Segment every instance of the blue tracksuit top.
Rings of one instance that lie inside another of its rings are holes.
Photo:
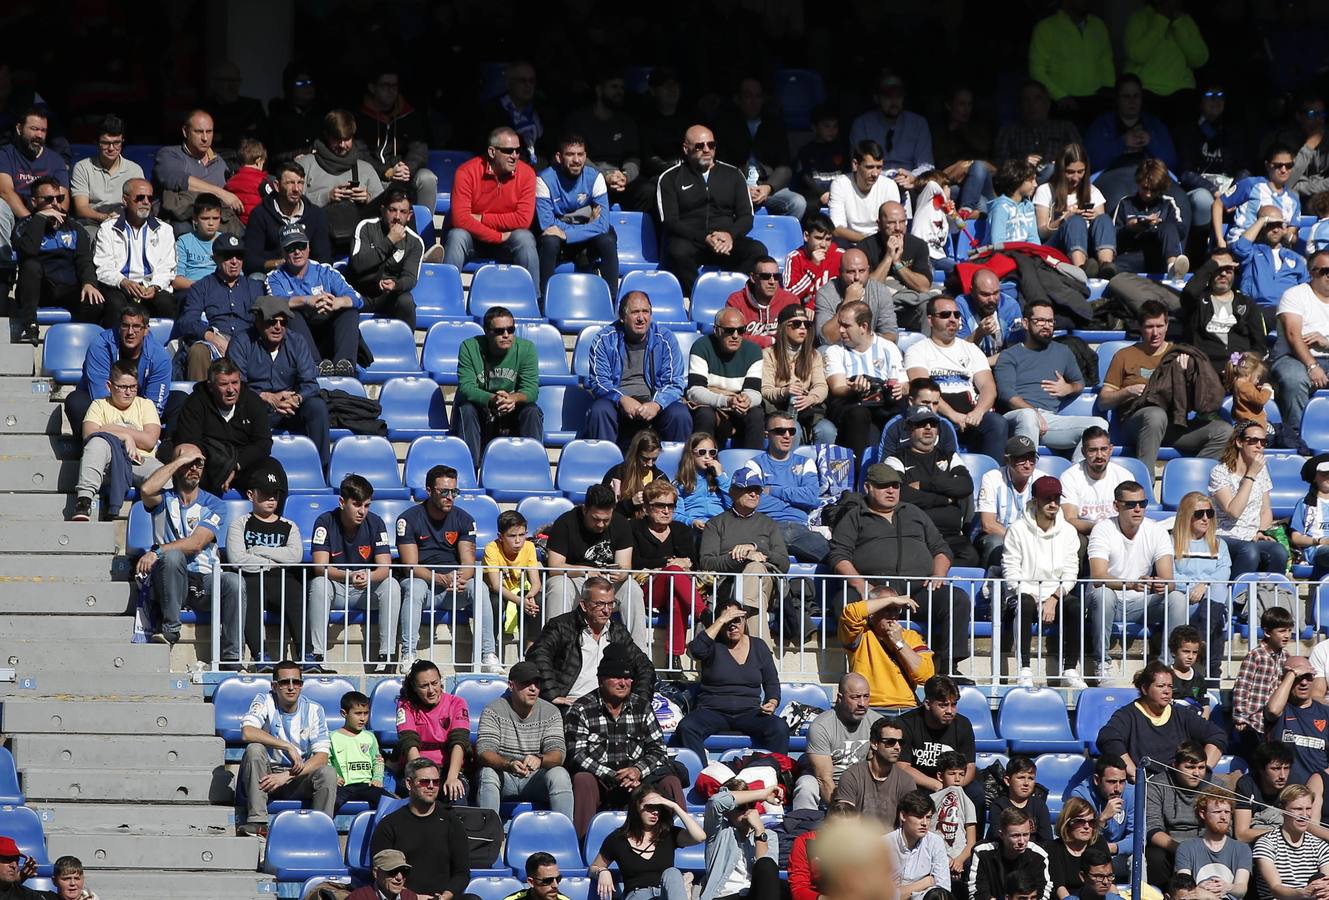
[[[539,173],[536,183],[536,215],[541,231],[557,224],[565,233],[569,244],[581,243],[609,231],[609,203],[606,182],[602,173],[587,166],[574,180],[555,167],[550,166]],[[600,215],[593,220],[588,220],[593,207],[598,207]]]

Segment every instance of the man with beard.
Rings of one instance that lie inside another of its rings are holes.
[[[69,189],[69,171],[64,159],[56,152],[47,152],[46,145],[48,118],[45,106],[34,106],[25,112],[15,127],[15,136],[12,143],[0,149],[0,197],[4,202],[0,204],[0,252],[8,252],[16,222],[32,215],[34,211],[30,205],[33,183],[40,177],[54,177],[63,188]]]
[[[360,152],[355,143],[357,127],[355,118],[346,110],[334,109],[324,117],[322,137],[314,143],[313,152],[296,158],[296,162],[304,169],[307,187],[305,197],[307,201],[325,209],[334,253],[342,256],[348,250],[356,226],[372,202],[383,192],[383,186],[378,173],[370,162],[360,158]]]
[[[368,82],[362,104],[356,115],[357,129],[384,184],[411,192],[415,202],[433,211],[437,201],[437,175],[426,167],[428,152],[425,117],[402,97],[399,71],[391,64],[379,67]]]
[[[640,140],[636,121],[624,111],[625,85],[623,75],[612,71],[604,71],[594,84],[595,100],[591,105],[570,115],[565,124],[566,130],[584,136],[588,153],[594,151],[588,164],[604,176],[611,201],[621,203],[630,184],[634,183],[641,170],[639,158]]]
[[[413,332],[416,326],[416,305],[411,291],[416,287],[424,254],[424,243],[412,227],[414,220],[411,199],[403,189],[394,186],[387,189],[380,199],[381,214],[378,218],[362,220],[356,229],[347,269],[348,278],[364,299],[364,309],[381,317],[401,319]]]
[[[1092,779],[1077,785],[1070,795],[1089,802],[1097,818],[1102,837],[1107,843],[1107,850],[1111,855],[1109,864],[1122,880],[1127,880],[1135,841],[1134,802],[1134,786],[1129,783],[1125,762],[1117,755],[1102,755],[1095,761]],[[1286,766],[1283,770],[1283,779],[1286,783]],[[1241,793],[1240,782],[1237,793]]]
[[[1205,354],[1217,372],[1222,372],[1232,354],[1253,352],[1262,357],[1269,351],[1266,336],[1268,332],[1260,307],[1253,299],[1234,289],[1237,270],[1237,260],[1229,248],[1214,249],[1208,260],[1196,270],[1181,292],[1182,320],[1185,327],[1185,341]]]
[[[808,742],[804,757],[810,772],[799,777],[794,788],[792,805],[793,809],[815,809],[829,805],[841,777],[849,767],[865,760],[873,748],[869,737],[881,716],[869,708],[871,689],[866,677],[848,672],[840,679],[835,706],[812,719],[807,736]]]
[[[906,421],[911,431],[909,443],[884,463],[899,471],[903,481],[900,492],[900,502],[916,505],[927,513],[950,548],[953,564],[965,566],[979,565],[978,554],[965,532],[974,486],[972,476],[958,455],[941,453],[937,449],[940,421],[938,415],[927,407],[919,407],[907,412]],[[1027,450],[1034,451],[1032,444],[1006,448],[1017,456],[1025,456]]]
[[[264,274],[280,266],[284,260],[280,244],[280,233],[286,225],[299,224],[305,228],[310,244],[310,259],[331,263],[333,258],[326,215],[320,207],[305,200],[306,178],[304,167],[295,161],[284,161],[276,167],[276,190],[268,193],[250,215],[244,238],[245,254],[244,269],[247,274]]]
[[[36,317],[38,306],[60,306],[70,311],[77,321],[101,321],[103,314],[104,297],[95,285],[92,244],[86,232],[69,213],[69,193],[55,177],[45,176],[35,182],[32,188],[33,215],[19,223],[14,242],[20,261],[11,333],[15,342],[20,340],[36,345],[39,339]]]
[[[883,826],[889,828],[896,818],[896,807],[901,798],[914,789],[914,782],[899,764],[903,734],[899,720],[894,717],[883,717],[873,722],[870,729],[870,741],[866,758],[845,768],[839,779],[831,799],[831,803],[848,802],[862,815],[876,817]]]
[[[1025,328],[1020,304],[1015,296],[1003,294],[1001,281],[995,273],[987,269],[980,269],[974,273],[970,293],[956,297],[956,302],[961,312],[961,324],[958,337],[980,347],[991,366],[995,366],[1001,350],[1019,340]]]
[[[609,223],[609,178],[619,172],[604,173],[588,165],[588,141],[579,134],[569,133],[560,139],[551,165],[540,172],[535,184],[535,208],[540,234],[537,242],[540,265],[539,290],[541,297],[560,260],[585,255],[587,263],[595,263],[612,296],[616,296],[618,289],[617,235]]]

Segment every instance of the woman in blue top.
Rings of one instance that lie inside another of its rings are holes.
[[[1193,490],[1185,495],[1179,505],[1173,530],[1174,548],[1174,576],[1177,589],[1187,592],[1191,621],[1206,637],[1208,664],[1207,678],[1216,685],[1221,671],[1230,595],[1231,560],[1227,544],[1216,535],[1216,513],[1213,503],[1205,493]]]
[[[1035,210],[1032,198],[1036,188],[1036,168],[1023,159],[1012,159],[1003,163],[994,178],[994,187],[1000,195],[990,205],[988,211],[988,243],[997,248],[1013,242],[1041,243],[1038,230]]]
[[[722,513],[733,504],[729,496],[730,476],[725,473],[718,457],[718,451],[713,435],[697,431],[691,435],[679,464],[675,484],[678,489],[678,498],[674,518],[694,529],[699,535],[709,519]]]
[[[1292,516],[1290,526],[1290,541],[1293,547],[1300,549],[1306,561],[1313,566],[1312,579],[1317,581],[1329,573],[1329,538],[1329,453],[1321,453],[1306,462],[1302,467],[1301,476],[1310,486],[1305,497],[1297,503]]]

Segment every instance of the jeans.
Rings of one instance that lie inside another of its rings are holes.
[[[12,248],[12,236],[16,223],[14,213],[7,203],[1,203],[0,208],[0,261],[7,260],[14,257],[14,252]]]
[[[1168,411],[1156,406],[1146,406],[1131,413],[1124,421],[1127,445],[1135,444],[1137,457],[1151,474],[1155,471],[1159,449],[1165,440],[1183,456],[1194,456],[1220,460],[1233,426],[1217,419],[1202,423],[1194,423],[1183,429],[1170,425]]]
[[[425,608],[441,611],[453,611],[454,615],[469,607],[475,613],[471,631],[479,638],[482,657],[496,653],[495,619],[488,587],[481,579],[471,578],[460,592],[450,588],[432,587],[421,578],[404,578],[400,584],[402,601],[401,618],[401,645],[403,655],[415,653]]]
[[[648,652],[647,637],[648,620],[645,613],[644,600],[641,588],[633,578],[627,577],[616,590],[616,598],[619,614],[632,639],[644,652]],[[555,574],[551,572],[545,587],[544,604],[544,621],[572,610],[584,584],[586,575],[574,572]]]
[[[1275,573],[1286,573],[1288,560],[1288,551],[1280,542],[1272,540],[1261,541],[1255,540],[1250,541],[1226,537],[1221,537],[1228,548],[1231,559],[1231,578],[1235,580],[1241,575],[1254,572]]]
[[[325,317],[314,317],[308,311],[308,306],[300,309],[311,337],[317,360],[327,360],[332,361],[347,360],[354,364],[357,360],[360,339],[358,310],[345,308]]]
[[[806,524],[789,521],[781,521],[777,523],[790,555],[803,563],[821,563],[829,553],[829,542],[820,534],[809,529]]]
[[[172,644],[178,640],[181,628],[180,616],[182,608],[188,608],[200,614],[211,613],[212,576],[188,571],[189,558],[183,551],[171,549],[162,551],[152,573],[152,599],[160,614],[160,631]],[[240,660],[239,621],[239,577],[234,573],[225,573],[221,578],[221,659],[213,662],[234,662]]]
[[[571,779],[566,769],[561,766],[543,768],[528,776],[520,777],[508,772],[500,772],[487,766],[480,768],[477,785],[476,806],[499,812],[503,800],[523,802],[546,803],[553,812],[562,814],[571,820],[573,816],[573,797]]]
[[[1004,459],[1005,447],[1009,434],[1008,425],[1001,415],[990,410],[983,415],[977,428],[963,428],[958,435],[961,445],[972,452],[981,452],[996,460]]]
[[[314,578],[309,589],[308,608],[311,650],[320,659],[326,654],[327,628],[331,609],[344,610],[367,610],[371,589],[378,608],[367,618],[378,620],[379,659],[386,662],[392,655],[397,617],[401,603],[399,584],[390,577],[385,578],[370,589],[354,587],[345,581],[319,576]],[[370,624],[367,620],[365,628],[367,638]]]
[[[992,173],[983,161],[975,160],[968,173],[958,186],[951,186],[951,194],[958,208],[983,211],[995,196],[992,180]]]
[[[812,444],[835,444],[837,436],[837,427],[828,419],[823,417],[815,420],[810,427]],[[795,432],[792,450],[807,442],[803,440],[803,428],[799,428]]]
[[[1057,450],[1073,449],[1075,460],[1082,458],[1083,453],[1080,446],[1082,433],[1092,425],[1108,430],[1108,422],[1100,417],[1064,415],[1026,408],[1011,410],[1003,415],[1009,426],[1011,436],[1026,436],[1033,442]],[[1039,430],[1039,412],[1048,430],[1040,437]]]
[[[1276,359],[1270,369],[1276,392],[1276,400],[1282,420],[1282,438],[1286,446],[1299,452],[1306,453],[1301,441],[1300,424],[1311,393],[1311,383],[1307,367],[1296,357],[1290,354]]]
[[[801,222],[806,211],[807,205],[806,197],[788,188],[784,188],[774,192],[765,200],[764,207],[770,215],[785,215],[793,217]]]
[[[578,434],[579,438],[590,440],[606,440],[617,443],[621,447],[625,447],[636,433],[646,427],[653,428],[662,441],[686,442],[692,433],[692,416],[686,404],[680,400],[663,408],[653,421],[629,420],[621,418],[619,405],[609,398],[600,398],[593,402],[587,414],[585,422]]]
[[[264,655],[264,638],[275,639],[279,642],[275,659],[283,659],[286,644],[293,648],[293,659],[303,658],[306,638],[305,607],[300,570],[294,568],[286,569],[274,566],[260,572],[242,572],[241,595],[244,611],[244,639],[253,661],[273,659]],[[284,624],[274,623],[270,630],[264,623],[264,610],[271,610],[284,620]]]
[[[1087,636],[1087,649],[1090,660],[1104,657],[1111,640],[1111,629],[1114,624],[1143,624],[1149,631],[1150,656],[1160,656],[1165,636],[1175,627],[1189,622],[1187,595],[1183,591],[1174,590],[1146,595],[1140,591],[1118,591],[1104,587],[1096,587],[1091,590],[1086,617],[1096,624]]]
[[[495,416],[490,409],[470,402],[458,395],[454,402],[451,428],[466,444],[471,453],[473,462],[477,470],[488,441],[501,434],[532,439],[543,442],[544,432],[543,411],[536,403],[527,403],[518,407],[510,414],[503,416]]]
[[[541,235],[537,240],[540,270],[539,290],[541,297],[545,295],[546,287],[560,260],[574,257],[584,249],[588,260],[595,263],[599,274],[609,287],[611,296],[616,297],[618,292],[619,270],[616,232],[611,227],[606,232],[576,243],[568,243],[565,239],[550,235]]]
[[[79,466],[79,475],[76,490],[77,496],[91,498],[101,490],[104,478],[110,467],[113,450],[105,439],[97,439],[85,444]],[[149,452],[145,452],[142,461],[132,465],[134,486],[142,485],[143,480],[163,465]],[[110,498],[110,502],[115,505],[117,512],[125,497]]]
[[[246,789],[247,814],[243,824],[266,825],[268,821],[267,805],[270,799],[295,800],[309,800],[312,808],[330,817],[334,815],[337,789],[337,775],[330,762],[295,777],[269,795],[260,786],[261,779],[271,773],[277,764],[270,762],[267,746],[255,742],[247,744],[241,765],[239,781]]]
[[[691,749],[701,758],[705,758],[705,741],[708,736],[728,731],[736,731],[751,738],[753,747],[784,753],[788,753],[789,731],[782,718],[764,712],[755,706],[751,709],[739,712],[729,712],[706,708],[696,708],[687,714],[678,725],[670,741],[671,746]]]
[[[625,894],[622,900],[688,900],[689,896],[681,871],[672,866],[661,872],[661,884],[657,887],[639,887]]]
[[[1052,246],[1069,254],[1076,251],[1088,253],[1091,248],[1096,253],[1103,250],[1116,251],[1116,231],[1109,215],[1105,213],[1097,216],[1091,221],[1087,221],[1083,216],[1076,214],[1068,215],[1048,242]]]
[[[1192,212],[1192,228],[1210,230],[1208,226],[1211,221],[1212,206],[1215,198],[1213,192],[1207,188],[1196,188],[1187,192]]]
[[[536,286],[540,283],[540,264],[535,237],[528,229],[516,229],[510,232],[506,243],[493,244],[477,241],[471,233],[454,226],[447,233],[444,243],[444,261],[457,267],[459,272],[467,261],[480,254],[504,260],[509,260],[527,270]]]

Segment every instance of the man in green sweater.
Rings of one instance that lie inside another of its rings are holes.
[[[467,445],[477,469],[487,441],[499,436],[531,438],[543,442],[543,412],[536,403],[538,392],[538,360],[536,347],[531,341],[516,337],[515,318],[507,308],[496,306],[489,309],[484,316],[484,334],[466,339],[460,346],[458,356],[458,385],[451,426]]]

